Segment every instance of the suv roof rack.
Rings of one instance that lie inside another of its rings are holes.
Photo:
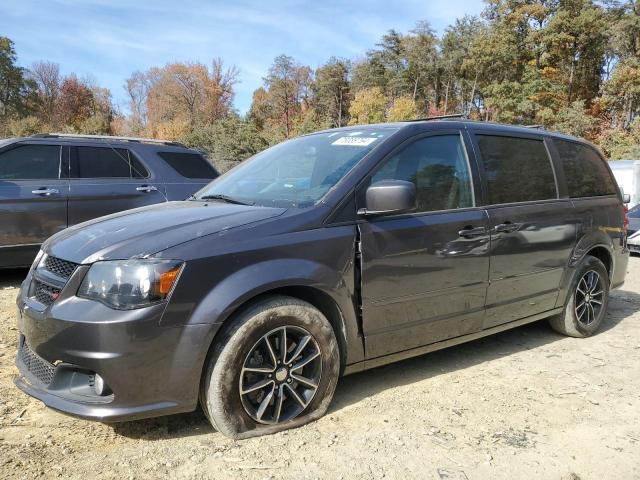
[[[466,119],[468,118],[466,114],[452,114],[448,115],[444,115],[428,117],[423,118],[419,118],[411,120],[406,120],[409,122],[427,121],[434,120],[440,120],[453,119],[457,118]]]
[[[527,128],[533,129],[537,129],[544,130],[544,125],[539,124],[535,124],[533,125],[522,125],[522,127]]]
[[[31,136],[31,138],[74,138],[87,140],[108,141],[110,140],[115,141],[121,141],[139,143],[146,143],[173,146],[186,147],[185,145],[179,142],[158,139],[146,138],[130,137],[118,136],[96,135],[73,134],[59,133],[47,133],[45,134],[36,134]]]

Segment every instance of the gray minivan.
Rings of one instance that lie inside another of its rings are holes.
[[[0,144],[0,262],[0,268],[27,266],[31,264],[42,242],[52,235],[68,227],[96,217],[134,208],[172,200],[183,200],[216,177],[218,173],[202,154],[175,142],[119,137],[101,137],[53,134],[4,140]]]
[[[610,290],[624,283],[628,258],[624,200],[602,155],[584,140],[538,130],[468,121],[422,121],[349,127],[315,133],[279,144],[238,165],[185,201],[143,207],[74,226],[47,239],[21,288],[17,301],[19,387],[51,407],[75,415],[105,421],[119,421],[195,410],[199,404],[218,431],[237,439],[303,425],[325,413],[331,400],[339,377],[544,319],[565,336],[585,337],[594,334],[604,321]]]

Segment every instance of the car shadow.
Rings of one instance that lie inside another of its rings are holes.
[[[25,279],[27,275],[29,270],[26,268],[21,268],[19,269],[12,269],[0,270],[0,289],[9,288],[19,288],[21,283]]]
[[[552,330],[546,321],[543,320],[456,346],[351,375],[340,380],[333,400],[329,410],[330,414],[391,388],[417,382],[440,375],[447,375],[469,367],[524,351],[535,349],[556,341],[566,338]],[[116,433],[130,438],[152,440],[158,440],[191,436],[211,433],[215,431],[208,422],[203,412],[199,408],[195,412],[152,419],[113,424]],[[623,290],[618,290],[612,293],[607,315],[601,328],[600,333],[610,330],[640,309],[640,294]]]

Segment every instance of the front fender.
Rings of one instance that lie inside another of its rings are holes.
[[[345,279],[336,272],[319,263],[303,259],[273,259],[250,265],[226,277],[213,288],[202,300],[193,311],[189,323],[223,323],[237,309],[251,299],[273,290],[286,287],[303,286],[313,287],[329,295],[336,301],[336,291],[344,291],[348,290]]]
[[[280,258],[267,260],[246,266],[221,279],[211,289],[193,308],[188,316],[188,324],[211,324],[215,331],[244,305],[261,295],[276,291],[282,293],[282,289],[293,289],[302,287],[320,294],[325,299],[330,299],[338,313],[341,338],[344,342],[345,364],[351,364],[363,360],[364,352],[358,329],[358,325],[354,304],[354,284],[353,261],[345,258],[342,268],[337,269],[312,260],[296,258]]]

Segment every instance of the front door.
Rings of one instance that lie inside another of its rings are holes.
[[[475,207],[474,190],[471,171],[463,137],[459,131],[426,136],[411,141],[389,157],[373,174],[366,186],[381,180],[396,179],[414,182],[417,190],[416,209],[410,214],[371,218],[359,224],[361,242],[363,322],[367,358],[373,358],[478,331],[482,328],[489,267],[489,240],[487,215],[484,209]]]
[[[543,140],[535,136],[523,137],[477,134],[475,138],[481,157],[481,164],[487,188],[489,222],[491,230],[491,253],[490,284],[487,295],[487,314],[484,327],[488,328],[554,309],[563,274],[575,243],[576,229],[572,202],[567,198],[559,198],[552,161]]]
[[[21,143],[4,148],[0,153],[0,267],[29,265],[35,256],[41,243],[49,237],[67,227],[67,211],[68,181],[60,178],[61,150],[60,145],[32,144]]]
[[[65,149],[69,158],[68,168],[70,180],[69,207],[69,226],[91,219],[117,212],[162,202],[166,199],[163,185],[154,182],[151,174],[140,162],[130,150],[123,148],[115,148],[108,146],[79,146]]]

